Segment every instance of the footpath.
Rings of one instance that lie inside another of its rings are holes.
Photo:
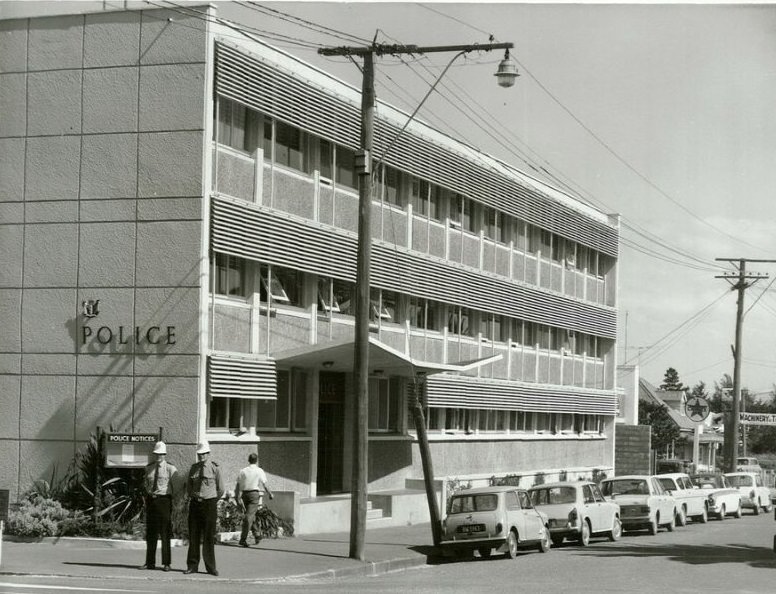
[[[159,579],[182,580],[201,579],[225,581],[256,582],[370,576],[425,565],[434,555],[430,523],[411,526],[367,529],[365,540],[365,562],[348,558],[350,533],[332,533],[265,539],[255,546],[249,536],[250,548],[242,548],[234,541],[216,545],[217,578],[207,574],[201,561],[198,574],[185,575],[187,546],[181,543],[172,549],[172,568],[170,572],[138,569],[144,562],[145,542],[84,538],[46,538],[31,542],[20,542],[4,538],[0,563],[0,575],[21,575],[131,579]]]

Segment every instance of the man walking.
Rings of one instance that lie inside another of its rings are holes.
[[[145,563],[140,569],[155,569],[157,542],[161,538],[162,548],[162,561],[163,571],[170,571],[171,559],[171,517],[172,497],[174,493],[174,482],[177,472],[176,467],[166,462],[166,444],[162,441],[158,441],[153,450],[156,459],[145,467],[144,483],[146,510],[146,556]]]
[[[187,478],[186,488],[189,499],[188,527],[189,533],[189,545],[187,555],[187,569],[183,572],[186,574],[197,573],[200,559],[200,548],[206,571],[211,575],[218,576],[216,566],[214,546],[216,537],[217,519],[217,501],[222,495],[224,490],[219,465],[210,459],[210,449],[208,441],[200,443],[196,452],[198,461],[190,467]]]
[[[257,545],[261,539],[261,534],[253,526],[256,514],[263,502],[263,495],[265,491],[271,500],[274,497],[268,485],[266,474],[258,465],[258,457],[256,453],[251,453],[248,458],[249,465],[240,471],[235,488],[235,495],[239,505],[244,512],[241,534],[239,544],[243,547],[248,547],[247,539],[249,528],[253,531],[254,540]]]

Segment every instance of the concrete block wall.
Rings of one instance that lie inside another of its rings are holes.
[[[207,96],[206,66],[207,48],[206,21],[176,11],[150,10],[0,21],[0,102],[4,111],[0,124],[0,328],[0,480],[16,499],[36,478],[50,478],[55,466],[61,477],[77,449],[97,425],[124,431],[154,432],[162,425],[167,442],[183,445],[196,443],[198,430],[200,269],[202,257],[203,151]],[[99,300],[97,317],[83,316],[82,301]],[[174,340],[160,340],[170,327],[174,328]]]
[[[616,446],[615,451],[615,475],[639,474],[650,474],[651,427],[646,425],[627,425],[617,424],[616,428],[615,439]]]

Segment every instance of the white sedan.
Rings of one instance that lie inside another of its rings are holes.
[[[760,474],[755,472],[731,472],[724,475],[729,485],[733,488],[737,488],[741,495],[741,503],[744,508],[752,508],[754,515],[759,515],[761,509],[768,514],[772,509],[770,490],[763,483]]]
[[[595,483],[589,482],[559,482],[532,487],[529,491],[533,504],[548,516],[552,543],[558,546],[567,538],[574,540],[582,546],[587,546],[592,535],[605,535],[612,541],[618,540],[622,532],[620,517],[620,506],[616,503],[606,500]]]
[[[668,531],[674,531],[678,507],[676,500],[666,492],[656,477],[651,475],[628,475],[604,480],[600,483],[601,491],[604,496],[620,505],[622,526],[626,530],[647,528],[651,534],[657,534],[659,527],[664,525]]]

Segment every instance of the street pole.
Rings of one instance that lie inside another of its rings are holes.
[[[374,117],[375,97],[373,56],[449,52],[490,51],[496,49],[506,49],[507,54],[499,67],[499,86],[511,86],[517,74],[516,69],[508,56],[508,49],[513,47],[513,43],[501,43],[424,47],[412,45],[388,45],[374,43],[365,47],[350,47],[320,48],[317,53],[326,56],[361,56],[364,60],[362,72],[361,137],[361,149],[356,156],[356,167],[359,178],[359,207],[354,356],[354,382],[355,386],[352,476],[351,481],[351,517],[349,558],[364,561],[368,478],[368,389],[369,353],[370,273],[370,254],[371,244],[370,221],[372,178],[372,148],[374,136]]]
[[[741,391],[742,334],[743,330],[744,304],[745,290],[759,280],[763,278],[767,278],[767,274],[746,274],[746,262],[776,262],[776,260],[760,260],[740,258],[716,258],[717,261],[737,262],[738,274],[728,273],[714,277],[728,280],[731,284],[731,290],[738,290],[735,333],[735,344],[733,348],[734,363],[732,417],[725,425],[726,434],[729,428],[731,434],[729,439],[725,439],[729,443],[726,455],[725,465],[728,472],[734,472],[736,468],[736,461],[738,457],[738,442],[740,422],[740,414],[742,410]],[[742,445],[745,453],[746,449],[745,437]],[[747,280],[753,281],[749,284]],[[735,283],[730,282],[735,279]]]

